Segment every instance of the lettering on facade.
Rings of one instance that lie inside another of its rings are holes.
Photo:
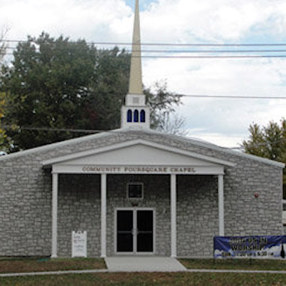
[[[147,173],[145,174],[151,173],[166,174],[170,173],[174,173],[187,174],[196,173],[196,169],[193,167],[165,167],[147,166],[138,167],[122,166],[116,167],[94,166],[84,166],[82,169],[83,172],[88,173]]]

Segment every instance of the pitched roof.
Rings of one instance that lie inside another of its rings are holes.
[[[89,141],[94,139],[98,139],[110,136],[120,133],[137,132],[138,134],[143,133],[153,135],[157,135],[164,136],[170,139],[178,140],[187,144],[191,144],[200,147],[202,147],[232,155],[256,161],[277,167],[284,168],[285,164],[283,163],[256,156],[232,150],[227,148],[220,147],[214,144],[194,138],[183,137],[175,135],[167,134],[158,131],[147,129],[130,130],[127,128],[123,129],[118,129],[105,132],[97,134],[94,134],[82,137],[59,142],[46,145],[15,153],[9,154],[5,156],[0,156],[0,162],[6,160],[22,156],[50,150],[71,145]]]

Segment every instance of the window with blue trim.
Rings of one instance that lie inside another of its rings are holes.
[[[127,112],[127,122],[132,122],[132,111],[129,109]]]
[[[145,121],[145,110],[141,110],[140,115],[140,122],[144,123]]]
[[[139,114],[138,110],[135,110],[134,113],[134,122],[138,122],[139,120]]]

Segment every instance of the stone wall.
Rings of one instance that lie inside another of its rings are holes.
[[[100,175],[60,175],[59,178],[58,215],[58,256],[65,257],[71,256],[72,247],[71,240],[72,231],[87,231],[87,255],[90,257],[96,257],[100,256],[101,235],[100,236],[101,216],[100,189]]]
[[[222,159],[236,164],[236,167],[226,167],[224,179],[225,203],[225,235],[279,235],[283,233],[282,220],[282,169],[270,163],[224,150],[211,145],[182,138],[152,132],[134,131],[121,131],[93,136],[89,136],[84,139],[76,139],[18,154],[0,158],[0,256],[32,256],[37,255],[50,256],[51,249],[51,170],[43,170],[42,161],[82,151],[100,148],[137,139],[142,139],[215,158]],[[208,176],[188,177],[178,176],[178,256],[210,256],[212,249],[211,236],[218,234],[217,185],[216,177]],[[98,228],[100,221],[100,205],[99,176],[72,176],[60,175],[59,204],[59,237],[60,255],[65,256],[70,254],[70,237],[72,228],[80,229],[86,227],[89,235],[94,244],[88,246],[89,255],[98,257],[99,253],[100,234]],[[155,207],[158,222],[157,226],[156,255],[170,255],[170,222],[169,181],[168,176],[159,176],[153,179],[140,176],[146,185],[146,198],[141,206]],[[126,200],[124,190],[129,176],[120,177],[115,176],[108,176],[108,202],[107,217],[108,221],[107,248],[109,255],[114,253],[114,239],[113,234],[114,208],[129,206]],[[79,208],[81,213],[80,218],[74,215]],[[253,197],[255,192],[259,194],[258,198]],[[157,187],[152,187],[154,180]]]
[[[180,257],[207,257],[212,255],[213,237],[218,234],[218,181],[217,176],[186,176],[180,175],[177,180],[178,181],[177,216],[177,255]]]

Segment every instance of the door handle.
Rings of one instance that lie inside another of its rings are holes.
[[[138,235],[139,232],[137,228],[133,228],[132,231],[132,235],[134,236]]]

